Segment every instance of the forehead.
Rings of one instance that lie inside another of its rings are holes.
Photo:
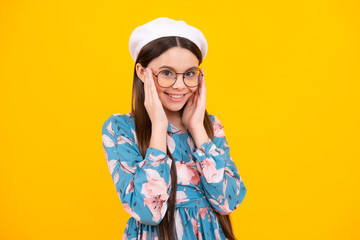
[[[199,63],[199,62],[196,56],[190,51],[186,49],[178,47],[174,47],[169,49],[163,53],[158,57],[152,60],[149,65],[152,67],[156,68],[160,68],[162,66],[166,65],[171,67],[177,70],[184,70],[194,66],[197,67]]]

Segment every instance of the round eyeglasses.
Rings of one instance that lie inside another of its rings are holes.
[[[198,78],[200,74],[203,76],[199,68],[198,69],[188,70],[187,72],[183,73],[178,73],[173,70],[168,69],[160,71],[157,75],[153,73],[156,76],[158,84],[161,87],[166,88],[170,87],[174,85],[177,79],[177,75],[179,74],[183,74],[183,80],[184,84],[188,87],[195,87],[199,85],[200,84],[200,80]]]

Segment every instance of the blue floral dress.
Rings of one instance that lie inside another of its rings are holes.
[[[210,138],[197,149],[189,132],[184,132],[169,123],[167,133],[167,145],[174,159],[177,173],[177,187],[175,211],[174,215],[176,224],[176,231],[177,239],[201,239],[206,240],[217,239],[226,239],[215,212],[222,214],[228,214],[234,211],[242,201],[247,191],[235,165],[229,154],[229,147],[224,134],[223,126],[216,116],[210,115],[214,129],[214,142]],[[141,239],[159,239],[155,228],[161,221],[167,210],[167,201],[170,195],[171,187],[170,171],[171,167],[171,160],[166,153],[158,149],[148,147],[145,158],[143,158],[138,147],[135,129],[135,124],[132,114],[113,114],[104,123],[102,129],[102,137],[103,147],[107,164],[118,195],[124,208],[131,216],[127,223],[122,239],[136,240]]]

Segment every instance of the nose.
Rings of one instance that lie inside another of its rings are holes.
[[[176,77],[176,81],[174,85],[173,84],[172,88],[177,89],[182,89],[186,88],[186,86],[183,81],[183,74],[177,74]]]

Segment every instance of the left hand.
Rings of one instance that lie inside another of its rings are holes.
[[[204,70],[202,67],[200,70],[199,77],[200,81],[201,81],[197,89],[192,95],[187,102],[182,115],[182,122],[186,128],[190,131],[191,131],[199,127],[204,127],[203,123],[204,121],[206,102],[206,92],[204,76]]]

